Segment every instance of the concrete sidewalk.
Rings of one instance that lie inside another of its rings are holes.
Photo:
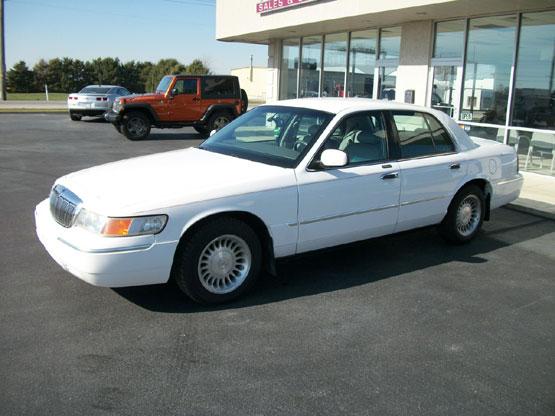
[[[523,187],[519,198],[508,206],[508,207],[521,211],[537,215],[554,220],[555,220],[555,177],[526,172],[522,172],[524,179]]]

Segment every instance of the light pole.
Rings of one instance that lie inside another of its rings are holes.
[[[5,53],[4,30],[4,0],[0,0],[0,100],[5,102],[6,98],[6,76]]]

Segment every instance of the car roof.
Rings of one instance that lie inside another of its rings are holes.
[[[318,98],[305,98],[284,100],[268,104],[272,105],[276,105],[296,107],[306,108],[323,111],[330,113],[337,114],[347,110],[353,111],[362,110],[401,110],[430,112],[430,108],[409,104],[400,103],[392,101],[363,98],[322,97]]]
[[[99,88],[125,88],[118,85],[100,85],[94,84],[92,85],[88,85],[83,88],[87,88],[92,87]]]

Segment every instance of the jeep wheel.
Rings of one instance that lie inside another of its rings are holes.
[[[80,121],[82,117],[82,116],[78,114],[74,114],[73,112],[70,112],[70,117],[72,121]]]
[[[222,128],[229,123],[232,119],[232,118],[229,113],[215,113],[210,119],[208,123],[209,130],[210,132],[213,130],[218,130]]]
[[[151,125],[150,121],[146,115],[140,112],[131,112],[124,116],[124,120],[122,126],[122,131],[125,136],[130,140],[138,140],[145,139],[149,135],[150,131]]]

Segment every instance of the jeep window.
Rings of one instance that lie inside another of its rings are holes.
[[[332,118],[332,114],[320,111],[302,108],[279,106],[259,106],[241,116],[224,127],[200,145],[201,149],[277,166],[292,168],[297,165],[312,146]]]
[[[158,93],[165,93],[170,85],[173,78],[174,77],[168,76],[166,76],[162,78],[160,82],[156,88],[155,92]]]
[[[178,94],[192,94],[196,95],[197,93],[197,80],[195,79],[178,79],[174,85],[174,89],[177,89]]]
[[[236,83],[234,78],[230,77],[203,77],[202,80],[202,94],[203,98],[239,98],[239,92],[236,87]]]

